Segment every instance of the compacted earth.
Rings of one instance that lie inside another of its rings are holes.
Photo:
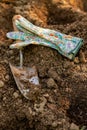
[[[75,8],[70,5],[65,5],[61,2],[56,2],[56,0],[19,0],[21,1],[13,0],[2,0],[0,3],[0,130],[86,130],[87,128],[87,13],[84,9],[80,10],[80,8],[75,7]],[[37,25],[41,27],[53,29],[58,31],[62,33],[68,34],[73,36],[77,36],[83,38],[84,43],[74,60],[72,61],[60,55],[57,51],[47,47],[30,45],[30,46],[24,48],[23,52],[24,56],[24,66],[29,67],[36,66],[38,73],[40,83],[40,87],[37,94],[34,88],[31,93],[28,100],[21,94],[15,82],[13,77],[9,66],[9,62],[19,66],[19,50],[13,50],[9,49],[9,45],[13,43],[14,41],[6,38],[6,32],[13,31],[12,22],[12,18],[15,14],[19,14],[23,16],[33,23],[33,24]]]

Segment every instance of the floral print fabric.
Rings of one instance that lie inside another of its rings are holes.
[[[20,16],[15,20],[15,25],[19,31],[20,32],[11,32],[7,33],[7,37],[13,39],[17,40],[21,40],[22,41],[15,44],[10,45],[10,48],[18,48],[29,45],[30,44],[42,45],[50,47],[57,50],[59,53],[66,57],[70,59],[73,59],[82,45],[83,44],[83,40],[82,38],[74,37],[73,37],[69,35],[63,34],[54,30],[42,28],[34,25],[26,19],[24,17]]]

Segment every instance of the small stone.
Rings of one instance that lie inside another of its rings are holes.
[[[70,127],[70,130],[79,130],[79,128],[76,124],[72,123]]]
[[[49,109],[53,110],[51,111],[56,111],[57,110],[57,106],[55,104],[49,103],[47,105]]]
[[[0,82],[0,88],[4,87],[4,83],[1,79]]]
[[[10,50],[9,53],[11,55],[13,55],[13,50]]]
[[[53,5],[54,4],[57,4],[58,1],[56,0],[52,0]]]
[[[52,127],[57,127],[57,122],[55,120],[52,124]]]
[[[4,59],[6,60],[1,61],[4,63],[8,64],[8,60]]]
[[[36,113],[34,112],[33,111],[32,116],[35,116]]]
[[[67,87],[65,91],[71,93],[72,91],[72,89]]]
[[[26,109],[25,112],[25,116],[26,114],[27,119],[31,119],[30,118],[32,114],[32,110]],[[30,107],[30,109],[31,109],[31,108]]]
[[[81,69],[83,72],[87,72],[87,66],[84,64],[81,65]]]
[[[5,78],[7,81],[8,81],[10,77],[8,76],[10,75],[6,75]]]
[[[58,125],[62,125],[62,122],[60,121],[58,121]]]
[[[80,54],[80,62],[82,63],[86,63],[86,60],[85,55],[82,51],[81,49]]]
[[[57,93],[57,90],[55,88],[54,93]]]
[[[3,100],[4,102],[6,99],[6,97],[4,97]]]
[[[56,84],[53,78],[49,78],[47,82],[47,86],[50,87],[54,87]]]
[[[75,70],[80,71],[81,67],[80,69],[80,65],[76,65],[74,68]]]
[[[49,96],[49,94],[47,93],[43,95],[44,97],[48,98]]]
[[[13,95],[15,98],[19,98],[17,97],[19,96],[17,92],[14,92]]]
[[[33,113],[31,108],[29,107],[28,109],[30,114],[32,114]]]
[[[79,62],[79,61],[78,57],[75,57],[74,62],[74,63],[78,64]]]
[[[41,112],[41,114],[44,110],[44,107],[47,101],[45,97],[43,97],[42,102],[39,104],[34,104],[34,108],[37,112]]]

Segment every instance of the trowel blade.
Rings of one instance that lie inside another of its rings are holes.
[[[21,68],[22,67],[15,66],[10,63],[11,64],[9,64],[14,78],[18,88],[25,98],[29,99],[29,93],[30,89],[40,85],[39,82],[39,80],[37,72],[36,67],[34,66],[30,68],[29,67],[25,67]]]

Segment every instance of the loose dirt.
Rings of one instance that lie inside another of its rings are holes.
[[[45,1],[41,0],[33,1],[35,0],[15,1],[4,1],[0,2],[0,130],[42,130],[71,130],[71,126],[72,122],[76,124],[80,128],[83,126],[87,126],[87,13],[79,10],[79,11],[71,7],[63,7],[58,3],[54,4],[51,0]],[[24,65],[27,67],[36,66],[41,86],[35,95],[34,89],[29,97],[29,100],[25,99],[18,89],[13,78],[11,71],[9,67],[9,62],[19,66],[19,50],[10,50],[8,46],[14,42],[6,38],[6,33],[13,30],[12,23],[12,17],[16,14],[20,14],[25,17],[29,20],[36,25],[43,27],[52,29],[74,36],[80,37],[84,39],[84,44],[78,53],[74,61],[71,61],[62,56],[55,50],[51,49],[47,47],[30,45],[30,46],[24,48],[23,52],[24,56]]]

